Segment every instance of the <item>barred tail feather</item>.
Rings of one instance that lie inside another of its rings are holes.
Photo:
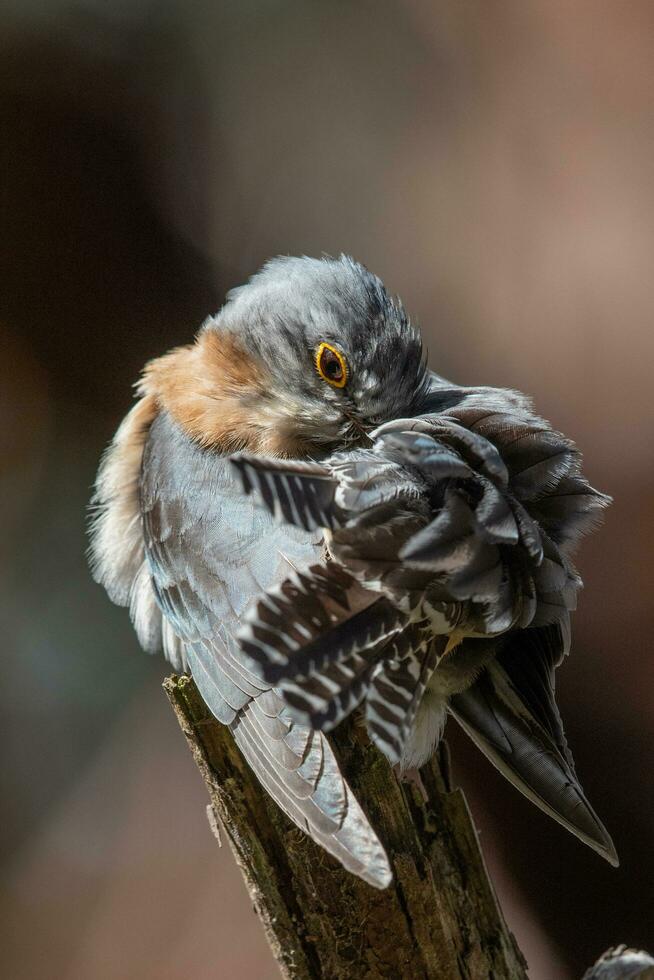
[[[330,663],[341,662],[399,631],[405,625],[407,617],[386,599],[359,586],[354,579],[333,563],[325,563],[294,574],[262,596],[250,610],[238,635],[241,650],[247,664],[270,684],[277,684],[286,679],[308,676],[322,670]]]
[[[263,504],[275,518],[311,531],[321,528],[336,528],[343,522],[334,501],[337,484],[326,469],[318,464],[304,462],[252,456],[245,454],[237,454],[231,457],[231,462],[238,472],[246,495],[257,491]]]
[[[400,649],[394,651],[373,676],[366,701],[366,720],[369,733],[376,744],[392,764],[400,762],[424,693],[438,661],[439,648],[419,626],[405,631],[402,640],[409,650],[403,657]]]
[[[329,731],[335,727],[360,704],[367,694],[372,676],[379,664],[386,641],[369,649],[354,653],[340,661],[327,664],[322,670],[307,677],[295,677],[282,680],[279,685],[279,689],[293,716],[321,730]]]

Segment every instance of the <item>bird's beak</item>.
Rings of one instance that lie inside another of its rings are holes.
[[[361,419],[354,414],[349,412],[344,412],[345,416],[353,429],[355,430],[362,445],[368,447],[373,445],[372,441],[369,436],[369,432],[371,431],[371,427],[364,424]]]

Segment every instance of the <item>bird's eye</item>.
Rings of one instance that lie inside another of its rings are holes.
[[[344,357],[337,349],[326,343],[321,343],[316,352],[315,359],[315,366],[320,376],[332,386],[341,388],[345,386],[348,374],[346,361]]]

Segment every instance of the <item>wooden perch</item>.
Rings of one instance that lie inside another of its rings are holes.
[[[172,676],[163,684],[209,791],[212,813],[224,828],[282,974],[293,980],[400,980],[512,980],[526,977],[526,964],[504,920],[487,872],[463,792],[450,787],[446,761],[436,758],[420,772],[429,800],[425,802],[419,788],[399,782],[385,759],[369,741],[363,727],[348,720],[332,735],[332,742],[347,779],[388,851],[395,877],[386,891],[376,890],[350,874],[295,827],[266,794],[243,759],[228,729],[213,719],[190,678]]]

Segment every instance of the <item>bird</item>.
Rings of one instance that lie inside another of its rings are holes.
[[[362,706],[370,737],[391,763],[413,782],[438,745],[448,715],[453,716],[487,757],[525,795],[613,864],[618,860],[611,839],[582,792],[554,696],[554,672],[571,648],[570,618],[582,583],[570,557],[580,536],[594,526],[609,499],[592,488],[580,473],[581,456],[573,443],[531,411],[529,400],[517,392],[441,385],[433,387],[428,414],[387,422],[369,432],[369,447],[339,451],[320,461],[283,460],[237,452],[232,459],[246,493],[256,495],[276,521],[311,532],[321,527],[327,544],[324,560],[277,583],[250,606],[237,636],[246,665],[279,690],[292,716],[327,732]]]
[[[584,975],[582,980],[654,980],[654,958],[646,951],[626,947],[626,945],[622,944],[616,947],[608,949]]]
[[[517,788],[613,864],[618,860],[611,839],[582,792],[554,697],[554,672],[570,647],[569,615],[581,583],[570,556],[580,535],[595,525],[608,500],[580,476],[580,455],[573,444],[532,412],[530,400],[513,390],[455,385],[428,368],[420,331],[377,276],[346,254],[336,258],[278,256],[227,295],[223,308],[204,322],[193,341],[147,363],[137,385],[135,402],[101,459],[91,505],[90,558],[93,575],[116,604],[127,606],[139,641],[146,652],[163,652],[175,670],[191,674],[212,715],[227,726],[259,781],[288,817],[351,872],[378,889],[392,881],[390,858],[340,770],[327,733],[349,713],[364,711],[370,736],[402,777],[420,767],[434,750],[451,715]]]

